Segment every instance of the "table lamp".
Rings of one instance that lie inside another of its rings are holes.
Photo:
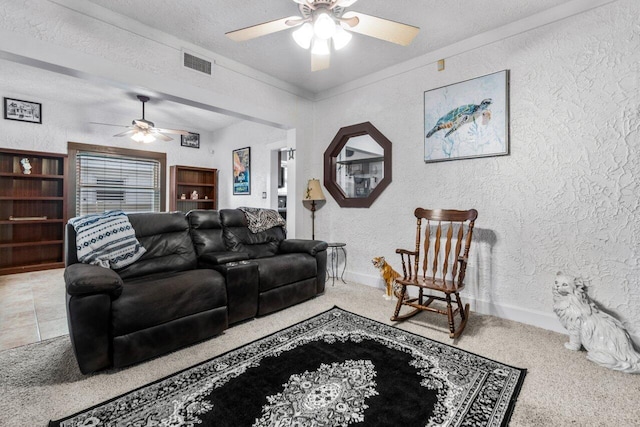
[[[309,179],[304,199],[306,201],[311,201],[312,223],[312,239],[315,240],[315,221],[316,201],[326,200],[322,190],[320,182],[318,179]]]

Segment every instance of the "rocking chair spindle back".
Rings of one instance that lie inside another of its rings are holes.
[[[470,307],[467,303],[463,309],[459,294],[464,287],[464,280],[472,238],[474,224],[478,213],[474,208],[466,211],[456,210],[432,210],[417,208],[414,213],[417,220],[415,251],[397,248],[396,252],[401,256],[404,278],[396,280],[402,297],[398,300],[392,320],[402,320],[412,316],[421,310],[425,310],[447,315],[449,320],[450,337],[454,338],[460,335],[466,324]],[[446,310],[430,307],[431,303],[436,300],[446,302],[447,306]],[[411,298],[408,294],[408,286],[418,287],[418,298]],[[453,319],[458,313],[462,319],[456,330]],[[402,306],[412,307],[411,311],[405,314],[399,314]],[[425,290],[429,292],[443,292],[445,297],[434,295],[425,295]],[[455,296],[457,307],[454,311],[451,303],[451,293]],[[421,255],[422,226],[424,222],[424,237]]]

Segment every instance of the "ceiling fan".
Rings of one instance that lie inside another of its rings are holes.
[[[190,132],[182,130],[156,128],[154,123],[145,119],[145,103],[149,101],[149,97],[141,95],[137,95],[138,100],[142,102],[142,119],[134,119],[131,126],[116,125],[103,123],[91,122],[93,124],[122,127],[130,129],[112,136],[119,137],[129,136],[136,142],[150,143],[158,139],[165,141],[170,141],[173,139],[165,134],[189,135]]]
[[[292,16],[225,33],[233,41],[243,41],[248,40],[294,27],[300,27],[292,35],[297,44],[306,49],[311,48],[311,71],[316,71],[329,68],[330,42],[333,42],[334,50],[339,50],[348,44],[352,37],[351,32],[357,33],[387,41],[405,46],[409,45],[419,31],[418,27],[413,26],[353,11],[344,11],[358,0],[293,0],[298,6],[301,16]]]

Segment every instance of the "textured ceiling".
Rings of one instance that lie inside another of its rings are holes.
[[[360,0],[348,9],[420,27],[420,32],[411,45],[404,47],[355,33],[350,44],[342,50],[331,54],[331,65],[329,69],[311,73],[310,68],[310,52],[297,47],[288,30],[243,42],[235,42],[224,36],[226,32],[281,18],[298,14],[298,5],[291,0],[244,0],[240,1],[218,0],[88,0],[95,4],[197,45],[311,92],[317,93],[436,50],[473,36],[505,25],[570,1],[564,0]]]
[[[129,126],[132,120],[142,118],[142,106],[135,93],[114,87],[100,84],[0,59],[0,87],[6,93],[12,93],[12,88],[19,87],[20,95],[27,100],[54,100],[62,104],[72,105],[82,121],[105,123],[123,126]],[[161,99],[148,92],[142,93],[151,97],[145,108],[146,119],[153,121],[157,127],[190,130],[214,131],[240,121],[239,119],[205,110]],[[93,126],[108,133],[117,134],[127,129]],[[48,113],[43,110],[43,115]],[[176,115],[178,109],[180,114]]]

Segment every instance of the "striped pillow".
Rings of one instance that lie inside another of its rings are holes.
[[[77,257],[80,262],[117,270],[125,267],[133,263],[143,256],[146,251],[135,236],[135,232],[126,214],[118,209],[98,214],[92,214],[70,219],[69,223],[74,227],[76,234],[76,241]]]

